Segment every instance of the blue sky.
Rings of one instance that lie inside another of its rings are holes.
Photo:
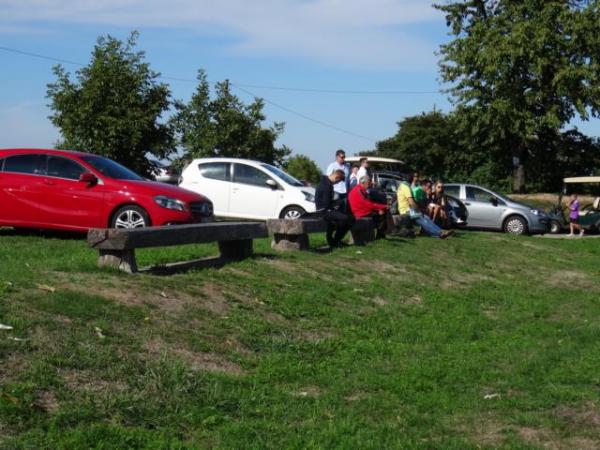
[[[152,68],[166,77],[194,79],[198,69],[205,68],[211,82],[227,79],[269,102],[266,106],[267,124],[277,121],[286,122],[285,132],[277,141],[313,158],[322,168],[332,160],[336,148],[344,148],[350,154],[374,147],[374,142],[394,135],[400,119],[434,108],[449,110],[446,95],[434,91],[440,90],[435,52],[448,37],[443,16],[432,8],[428,0],[224,0],[218,1],[200,0],[0,0],[0,46],[86,64],[97,37],[108,33],[124,40],[133,29],[140,30],[139,49],[144,50]],[[27,146],[51,147],[59,135],[47,119],[46,84],[54,80],[51,69],[55,62],[0,50],[0,147]],[[341,94],[265,89],[249,85],[331,90],[435,92],[414,94]],[[188,100],[196,86],[194,82],[164,80],[170,85],[174,98]],[[583,124],[577,123],[582,131],[595,136],[600,134],[598,119]],[[349,132],[345,133],[313,122],[292,113],[288,109]],[[253,99],[248,93],[237,89],[236,94],[246,103]],[[79,66],[63,64],[73,74]]]

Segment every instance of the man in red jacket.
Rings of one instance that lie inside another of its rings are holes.
[[[367,190],[371,184],[371,180],[367,175],[360,178],[359,183],[355,188],[351,190],[348,199],[350,209],[355,218],[368,217],[372,217],[375,222],[377,233],[376,239],[384,238],[387,224],[386,217],[388,210],[387,204],[377,203],[370,199]]]

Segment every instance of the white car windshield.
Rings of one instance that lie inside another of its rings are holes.
[[[301,182],[290,175],[278,168],[268,164],[261,164],[261,166],[277,176],[288,184],[294,186],[302,187],[305,185]]]

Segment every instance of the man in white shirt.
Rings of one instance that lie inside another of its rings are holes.
[[[367,176],[371,178],[368,168],[369,167],[368,160],[366,157],[362,157],[359,161],[359,165],[360,165],[357,175],[358,180],[359,180],[364,177],[368,177]]]
[[[336,170],[342,170],[345,175],[344,180],[333,185],[335,198],[340,206],[340,211],[345,212],[347,203],[348,184],[350,176],[350,164],[345,162],[345,151],[341,149],[336,151],[336,161],[330,164],[327,169],[326,175],[331,175]]]

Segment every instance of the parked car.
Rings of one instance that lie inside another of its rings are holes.
[[[82,231],[97,227],[133,228],[145,226],[192,223],[212,220],[212,204],[206,197],[177,187],[147,180],[110,159],[90,153],[43,149],[2,149],[0,156],[0,225],[27,228],[41,228]]]
[[[562,201],[563,195],[569,195],[573,192],[577,191],[577,186],[581,189],[582,186],[596,185],[600,188],[600,176],[585,176],[583,177],[572,177],[563,179],[564,187],[558,197],[557,203],[550,216],[550,232],[556,234],[569,229],[568,212],[564,207]],[[593,202],[582,206],[580,210],[580,214],[579,223],[584,230],[591,232],[600,230],[600,195],[593,200]]]
[[[315,189],[305,185],[279,168],[257,161],[232,158],[200,158],[192,161],[182,172],[180,186],[191,191],[207,193],[214,205],[214,211],[216,216],[263,220],[271,218],[280,218],[295,219],[307,212],[315,212]]]
[[[156,181],[171,184],[178,184],[180,176],[180,172],[176,169],[169,165],[157,160],[153,159],[148,159],[152,169],[152,178]]]
[[[547,233],[550,220],[547,214],[543,211],[515,201],[478,185],[449,183],[444,185],[444,189],[447,194],[460,199],[467,208],[469,218],[467,228],[494,229],[517,235],[533,233]]]

